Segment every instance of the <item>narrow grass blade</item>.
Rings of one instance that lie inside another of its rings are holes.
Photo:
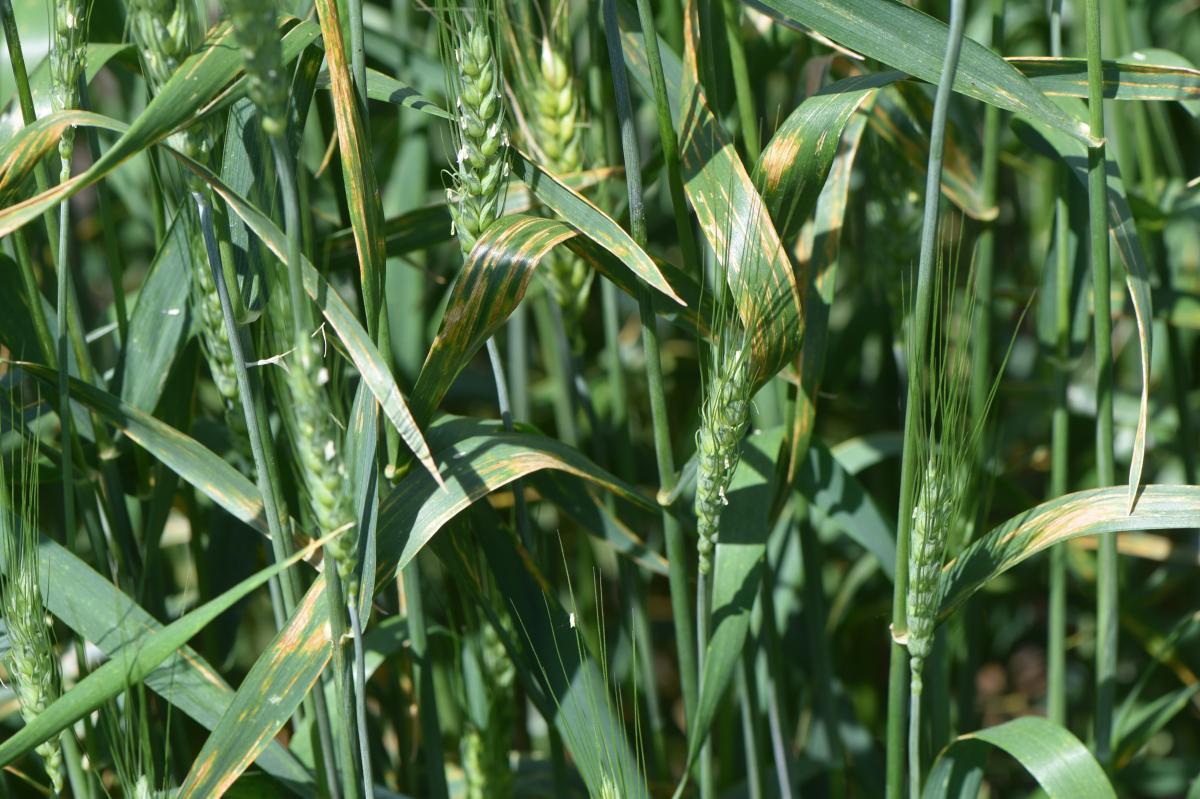
[[[72,378],[68,386],[73,399],[87,406],[113,425],[132,441],[142,447],[187,482],[195,487],[236,518],[265,535],[268,531],[260,494],[252,482],[214,453],[193,439],[149,414],[94,386]],[[56,381],[56,371],[42,365],[25,362],[13,362],[16,366],[51,387]]]
[[[1097,799],[1116,799],[1116,795],[1103,769],[1084,745],[1067,730],[1041,717],[1025,716],[982,730],[961,736],[942,753],[930,774],[922,795],[923,799],[975,796],[950,777],[959,758],[966,760],[966,770],[976,771],[981,768],[988,746],[1000,749],[1016,759],[1037,781],[1050,799],[1072,799],[1085,796]]]
[[[1086,535],[1110,534],[1133,530],[1168,530],[1200,528],[1200,486],[1148,485],[1140,489],[1133,511],[1129,513],[1127,488],[1120,486],[1081,491],[1048,501],[1014,517],[971,544],[954,560],[947,564],[943,573],[939,616],[944,619],[987,582],[1035,554],[1059,542]]]
[[[792,241],[813,211],[831,170],[846,128],[853,114],[871,102],[879,90],[902,78],[900,73],[891,72],[847,78],[822,89],[799,105],[777,129],[754,168],[752,180],[770,211],[780,237],[786,242]]]
[[[331,0],[316,0],[329,78],[346,199],[358,254],[363,302],[367,315],[367,328],[373,340],[377,340],[386,254],[383,236],[383,216],[381,199],[365,130],[358,96],[351,79],[337,4]],[[376,341],[385,347],[386,342]]]
[[[176,356],[189,333],[191,312],[189,300],[189,290],[192,265],[186,214],[178,214],[168,228],[167,235],[155,256],[138,294],[137,301],[130,316],[129,330],[120,355],[120,398],[132,407],[152,412],[161,397]]]
[[[49,538],[40,540],[39,573],[45,583],[42,592],[48,611],[74,632],[113,659],[125,648],[138,649],[147,637],[162,630],[162,625],[141,607],[71,552]],[[186,644],[170,655],[145,677],[145,684],[188,716],[209,729],[214,727],[233,697],[233,691],[216,670]],[[308,773],[296,758],[278,742],[272,741],[259,755],[257,763],[263,770],[284,782],[298,787],[310,782]]]

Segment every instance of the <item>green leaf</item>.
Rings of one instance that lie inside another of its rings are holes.
[[[715,549],[712,589],[712,633],[707,647],[696,714],[688,723],[688,764],[693,761],[708,734],[720,702],[733,676],[749,631],[751,613],[766,564],[764,555],[770,527],[768,516],[777,484],[776,462],[783,439],[782,428],[753,434],[742,443],[742,454],[727,492],[728,504],[721,512],[720,536]]]
[[[129,320],[129,330],[120,355],[120,397],[132,407],[152,412],[162,395],[172,364],[188,333],[191,312],[189,300],[192,268],[188,214],[180,211],[171,223],[140,290]]]
[[[416,110],[439,118],[450,119],[450,115],[438,105],[422,95],[415,89],[403,82],[372,68],[367,68],[367,94],[370,99]],[[332,80],[328,71],[322,71],[318,77],[317,88],[330,89],[332,85]]]
[[[1051,799],[1077,799],[1082,796],[1091,799],[1116,799],[1116,795],[1103,770],[1085,746],[1067,730],[1042,717],[1025,716],[986,729],[960,736],[939,757],[927,780],[922,795],[923,799],[939,799],[943,797],[976,795],[949,790],[953,784],[950,775],[956,759],[963,758],[975,768],[982,768],[983,745],[998,748],[1015,758],[1034,778]]]
[[[680,304],[685,303],[674,291],[653,260],[642,250],[625,230],[599,208],[514,148],[510,151],[513,166],[534,195],[580,232],[608,251],[646,283]]]
[[[818,441],[812,441],[808,447],[807,456],[800,465],[794,487],[809,500],[811,509],[817,517],[858,543],[878,560],[881,568],[890,581],[894,579],[895,559],[895,526],[887,521],[872,498],[853,475],[841,465],[830,450]]]
[[[1200,101],[1200,71],[1192,68],[1152,63],[1150,56],[1136,52],[1132,57],[1116,61],[1106,60],[1102,62],[1103,97],[1121,100],[1156,101]],[[1086,58],[1023,57],[1006,59],[1030,79],[1031,83],[1047,95],[1084,98],[1088,96]]]
[[[987,582],[1033,555],[1059,542],[1086,535],[1108,534],[1134,530],[1174,530],[1182,528],[1200,528],[1200,487],[1180,485],[1148,485],[1139,491],[1133,511],[1129,512],[1127,490],[1123,487],[1111,487],[1077,492],[1045,502],[1010,519],[970,545],[943,570],[939,616],[944,619]]]
[[[287,560],[261,571],[170,624],[145,636],[136,647],[128,646],[120,648],[111,659],[85,677],[16,733],[0,744],[0,766],[5,766],[40,743],[47,740],[80,718],[97,709],[131,685],[140,683],[164,661],[176,653],[190,639],[223,612],[274,576],[312,553],[318,545],[314,543]]]
[[[507,641],[511,657],[531,696],[538,696],[540,709],[559,731],[592,796],[613,795],[631,799],[645,799],[648,795],[640,764],[629,747],[617,702],[610,696],[605,672],[589,653],[572,614],[565,610],[544,576],[536,572],[528,553],[518,551],[511,536],[503,531],[490,531],[478,539],[499,593],[518,627]],[[483,596],[481,588],[473,588],[475,595]]]
[[[147,636],[162,630],[162,624],[76,556],[49,538],[42,537],[39,546],[39,573],[43,579],[42,594],[48,611],[81,637],[97,647],[111,659],[124,649],[138,649]],[[183,646],[169,656],[144,678],[145,684],[188,716],[210,729],[219,721],[222,712],[232,699],[234,693],[217,671],[189,646]],[[274,741],[258,756],[257,765],[279,779],[297,786],[311,780],[298,760],[279,743]],[[70,586],[71,590],[56,590],[62,586]]]
[[[378,521],[378,577],[389,576],[407,563],[443,526],[477,500],[517,479],[548,468],[573,474],[648,510],[652,503],[566,445],[540,435],[504,432],[499,422],[445,416],[429,427],[430,440],[446,481],[440,489],[428,472],[416,470],[406,474],[381,506]],[[209,737],[179,796],[207,797],[233,781],[292,716],[331,655],[324,575],[317,579],[271,645],[262,653],[238,690],[232,705]]]
[[[74,400],[87,406],[112,424],[132,441],[142,447],[187,482],[195,487],[236,518],[265,535],[269,533],[263,513],[261,497],[255,485],[225,461],[196,441],[151,415],[96,387],[73,378],[69,381],[69,390]],[[57,372],[43,365],[26,362],[13,362],[16,366],[49,386],[56,386]]]
[[[148,147],[162,141],[175,130],[189,124],[204,113],[223,88],[240,74],[242,66],[242,55],[233,40],[229,23],[222,23],[212,30],[203,46],[193,55],[189,57],[162,87],[145,109],[129,126],[89,114],[90,124],[123,131],[121,137],[86,171],[52,187],[40,195],[0,210],[0,237],[6,236],[51,208],[97,182],[118,166]],[[291,27],[283,38],[284,58],[292,58],[316,38],[318,28],[310,22],[301,22]],[[33,171],[37,159],[23,158],[17,166],[0,159],[0,176],[8,175],[13,168],[19,170],[7,179],[18,182]],[[0,190],[0,204],[7,204],[4,193]],[[233,96],[233,91],[224,93],[227,98]]]
[[[808,27],[838,44],[930,83],[939,83],[948,37],[948,27],[940,21],[910,6],[891,0],[757,0],[756,4],[776,12],[784,18]],[[1087,127],[1055,105],[1015,68],[994,52],[969,38],[964,38],[953,87],[955,91],[1050,126],[1089,146],[1097,145]]]
[[[431,441],[441,445],[436,451],[446,485],[441,491],[424,473],[414,473],[405,477],[382,504],[379,517],[379,558],[382,574],[389,575],[393,569],[403,569],[447,522],[480,498],[534,472],[550,469],[571,474],[653,513],[656,506],[632,487],[594,464],[577,450],[549,437],[527,432],[506,432],[496,423],[462,417],[445,417],[430,428]]]

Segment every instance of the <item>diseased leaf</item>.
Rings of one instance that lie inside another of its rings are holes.
[[[1170,530],[1184,528],[1200,528],[1200,486],[1148,485],[1139,491],[1133,510],[1129,511],[1127,490],[1123,487],[1111,487],[1077,492],[1048,501],[1014,517],[971,544],[945,567],[942,578],[939,616],[944,619],[987,582],[1033,555],[1059,542],[1086,535],[1109,534],[1132,530]]]

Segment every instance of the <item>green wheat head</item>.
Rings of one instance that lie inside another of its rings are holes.
[[[447,93],[453,107],[452,139],[455,146],[454,162],[447,195],[454,226],[464,257],[470,252],[479,235],[500,216],[508,171],[506,153],[509,140],[506,128],[506,111],[500,62],[496,52],[490,9],[485,3],[477,2],[470,11],[442,9],[447,29],[443,32],[442,55],[446,67]]]
[[[8,474],[0,457],[0,533],[5,569],[0,581],[0,606],[7,634],[7,646],[3,660],[11,684],[19,702],[22,718],[28,723],[36,718],[58,698],[61,689],[57,661],[54,654],[51,627],[41,592],[39,549],[36,528],[38,506],[37,441],[28,446],[23,438],[23,445],[18,451],[19,466],[15,475]],[[56,794],[61,794],[66,771],[56,737],[36,747]]]

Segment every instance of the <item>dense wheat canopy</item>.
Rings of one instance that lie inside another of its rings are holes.
[[[0,0],[0,796],[533,799],[1079,797],[1200,797],[1197,574],[1200,324],[1200,17],[1194,0],[60,0]]]

